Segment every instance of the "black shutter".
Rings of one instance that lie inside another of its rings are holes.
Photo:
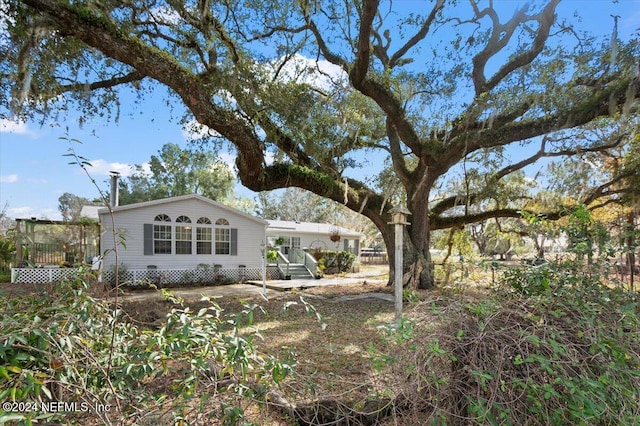
[[[234,255],[235,256],[237,255],[238,243],[238,229],[236,228],[231,228],[230,231],[231,231],[230,236],[230,255]]]
[[[144,224],[143,241],[144,239],[144,255],[154,255],[153,242],[153,224]]]

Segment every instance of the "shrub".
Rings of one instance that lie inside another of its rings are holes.
[[[220,419],[224,424],[234,424],[242,418],[247,402],[263,400],[269,387],[284,379],[290,370],[290,365],[256,352],[251,336],[245,337],[239,333],[239,327],[252,322],[254,306],[248,306],[238,315],[225,314],[215,302],[195,313],[165,292],[173,308],[157,330],[143,330],[129,321],[122,312],[105,301],[94,299],[86,292],[87,284],[79,278],[61,284],[55,291],[31,297],[10,299],[0,315],[0,401],[30,402],[56,400],[109,408],[89,413],[105,424],[120,424],[122,418],[129,423],[136,423],[152,411],[165,413],[165,418],[152,420],[161,424],[184,419],[189,422],[206,422],[203,416]],[[0,409],[0,425],[13,420],[27,425],[37,419],[61,420],[88,414],[80,413],[7,412]]]
[[[517,294],[497,293],[485,300],[433,298],[412,311],[412,333],[400,339],[395,335],[396,350],[386,356],[389,367],[401,380],[396,405],[407,407],[407,417],[414,415],[423,424],[452,424],[557,425],[576,424],[629,425],[640,424],[640,302],[637,294],[609,288],[590,275],[572,275],[571,270],[561,271],[549,268],[538,271],[527,297]]]
[[[314,252],[314,256],[319,263],[323,261],[324,268],[328,270],[335,270],[338,272],[348,272],[353,266],[355,260],[355,256],[353,253],[346,251],[320,251],[318,250]]]

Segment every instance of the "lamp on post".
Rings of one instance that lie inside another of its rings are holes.
[[[393,220],[389,224],[395,225],[395,234],[394,269],[395,305],[395,320],[397,325],[400,325],[402,315],[403,295],[403,227],[410,224],[406,220],[411,213],[406,207],[398,206],[389,211]]]
[[[267,251],[265,242],[263,241],[260,245],[260,249],[262,256],[261,255],[262,264],[261,262],[262,282],[262,296],[266,301],[267,299],[266,288],[266,251]]]

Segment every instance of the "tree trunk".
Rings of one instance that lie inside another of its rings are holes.
[[[432,289],[435,285],[433,264],[427,244],[427,250],[418,250],[410,240],[405,244],[404,261],[404,280],[405,286],[409,285],[413,288],[420,289]]]
[[[411,231],[413,225],[404,227],[403,250],[403,288],[426,289],[431,289],[435,286],[433,266],[429,250],[429,238],[427,233],[426,241],[419,241],[421,247],[427,247],[420,250],[414,242],[414,237]],[[394,225],[389,225],[382,230],[383,238],[386,244],[389,261],[389,267],[390,271],[389,276],[388,286],[393,286],[395,274],[395,256],[394,249],[395,245],[394,238]]]

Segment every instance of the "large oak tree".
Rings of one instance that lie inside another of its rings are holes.
[[[523,206],[507,204],[487,209],[470,209],[494,197],[502,179],[548,157],[603,155],[624,151],[625,131],[637,94],[637,41],[602,40],[590,38],[557,16],[558,0],[502,12],[490,2],[435,1],[387,2],[376,0],[315,1],[105,0],[4,0],[2,6],[8,17],[8,40],[1,44],[2,102],[16,114],[53,113],[63,104],[74,103],[86,114],[117,115],[118,93],[126,86],[141,94],[164,87],[200,123],[210,128],[211,139],[229,142],[237,148],[237,171],[244,186],[257,191],[296,186],[341,203],[373,220],[390,248],[394,239],[388,212],[396,202],[403,202],[413,214],[406,234],[405,283],[424,288],[434,285],[428,250],[431,230],[457,227],[494,217],[519,217]],[[635,171],[622,167],[595,184],[576,201],[587,203],[628,190],[618,184]],[[473,183],[433,197],[452,175],[473,171]],[[359,179],[356,172],[384,156],[393,172]],[[549,219],[561,216],[566,209],[556,206],[544,212]]]

